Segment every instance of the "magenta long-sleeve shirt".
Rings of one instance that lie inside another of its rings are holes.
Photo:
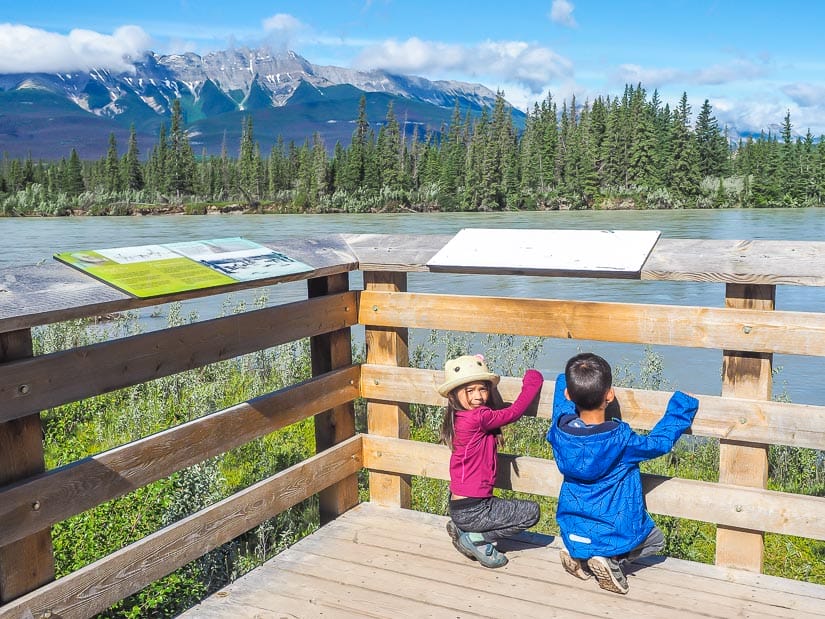
[[[543,383],[543,377],[538,371],[530,369],[526,372],[523,378],[521,392],[511,406],[498,410],[483,406],[470,410],[455,411],[455,432],[450,463],[450,490],[455,495],[467,497],[484,498],[492,496],[497,468],[497,444],[495,430],[520,418],[540,391]]]

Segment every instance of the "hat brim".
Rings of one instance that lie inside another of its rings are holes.
[[[486,372],[480,372],[478,373],[455,378],[440,385],[436,390],[444,397],[448,397],[450,393],[456,388],[462,385],[474,382],[483,381],[489,381],[494,386],[498,385],[500,378],[497,374]]]

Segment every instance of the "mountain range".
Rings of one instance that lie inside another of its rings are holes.
[[[158,55],[150,52],[134,64],[134,72],[116,74],[105,70],[56,74],[36,73],[0,75],[0,155],[16,158],[59,159],[75,148],[82,159],[98,158],[106,154],[110,132],[115,134],[121,153],[125,150],[130,130],[134,126],[143,158],[156,143],[161,123],[169,125],[173,100],[180,99],[186,128],[194,153],[220,154],[224,148],[231,157],[237,155],[242,130],[248,116],[253,118],[254,136],[265,156],[281,135],[285,143],[293,140],[300,145],[317,131],[330,151],[338,141],[345,146],[350,143],[361,97],[365,97],[367,118],[376,132],[392,101],[396,118],[409,138],[417,126],[420,138],[428,131],[436,132],[451,119],[456,102],[463,114],[476,114],[494,105],[496,94],[482,85],[451,81],[431,81],[420,77],[392,74],[381,70],[365,71],[315,65],[292,51],[241,48],[205,54]],[[523,126],[525,114],[512,108],[514,125]]]

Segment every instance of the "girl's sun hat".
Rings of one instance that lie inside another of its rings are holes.
[[[490,381],[494,387],[500,380],[499,376],[489,371],[483,356],[479,355],[465,355],[447,361],[445,365],[445,382],[437,388],[440,395],[448,397],[452,390],[464,384],[480,381]]]

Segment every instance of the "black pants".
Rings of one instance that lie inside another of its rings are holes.
[[[450,517],[458,528],[466,532],[477,532],[482,533],[485,540],[491,542],[518,534],[537,523],[540,516],[539,506],[536,502],[516,499],[502,499],[494,496],[487,498],[470,498],[450,500],[449,505]]]

